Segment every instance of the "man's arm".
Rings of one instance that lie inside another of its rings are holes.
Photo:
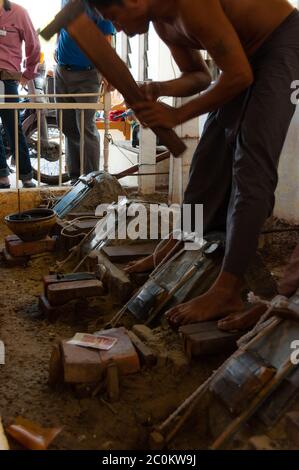
[[[198,97],[181,107],[175,109],[156,102],[145,102],[137,104],[135,111],[142,124],[152,127],[163,127],[170,128],[196,117],[217,109],[234,98],[253,83],[253,73],[247,57],[239,38],[235,30],[225,14],[219,0],[203,0],[195,2],[191,0],[185,0],[182,4],[181,18],[188,35],[203,45],[214,60],[222,73],[215,83]]]
[[[30,80],[34,78],[37,67],[40,61],[40,52],[41,52],[39,40],[29,15],[25,9],[22,20],[22,38],[25,42],[26,64],[26,69],[23,74],[23,76],[26,80]]]
[[[247,57],[239,38],[235,30],[225,14],[219,0],[204,0],[195,3],[193,0],[186,0],[182,16],[186,30],[203,44],[222,72],[217,81],[206,91],[202,93],[200,97],[194,100],[181,108],[180,113],[180,120],[184,122],[192,118],[206,113],[216,109],[232,99],[253,83],[253,73]]]
[[[211,82],[211,76],[209,70],[202,57],[200,52],[196,50],[180,47],[175,45],[167,44],[175,61],[182,73],[181,77],[176,79],[159,83],[160,87],[160,96],[183,97],[192,96],[203,91],[203,90],[207,89]]]

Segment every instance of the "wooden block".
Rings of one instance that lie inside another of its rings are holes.
[[[18,257],[22,258],[23,257],[32,256],[44,253],[51,252],[55,250],[56,240],[55,238],[48,237],[42,240],[29,242],[24,242],[16,236],[8,236],[5,240],[6,249],[10,255],[14,257]]]
[[[299,412],[291,412],[286,415],[285,428],[287,436],[290,441],[295,447],[299,449]]]
[[[72,274],[58,275],[56,274],[52,275],[48,275],[43,278],[43,281],[45,293],[46,297],[48,294],[48,286],[53,284],[57,284],[63,282],[70,282],[88,280],[96,280],[95,274],[85,272],[87,273],[78,273]]]
[[[71,383],[75,384],[80,383],[95,383],[100,381],[104,370],[100,354],[100,352],[94,349],[86,348],[68,344],[67,341],[63,341],[61,345],[62,358],[64,381],[66,383]]]
[[[143,364],[150,367],[155,366],[157,363],[157,355],[145,344],[140,340],[134,332],[130,331],[128,331],[128,335],[136,349],[139,355],[142,364]]]
[[[104,285],[109,291],[110,295],[117,301],[120,303],[124,303],[128,301],[132,294],[133,290],[133,286],[130,279],[125,272],[120,269],[110,262],[108,258],[104,254],[94,251],[89,255],[93,258],[95,257],[98,265],[100,269],[104,268],[102,272],[103,276],[102,280]]]
[[[102,283],[97,280],[88,280],[86,281],[63,282],[49,285],[47,291],[48,295],[48,299],[52,307],[53,306],[57,306],[65,304],[70,301],[81,298],[96,297],[102,296],[104,292]]]
[[[148,243],[132,245],[108,246],[103,249],[103,252],[112,263],[127,263],[127,262],[151,255],[155,250],[157,246],[157,242]]]
[[[119,401],[120,392],[119,381],[119,377],[117,364],[113,361],[112,361],[108,363],[107,372],[107,389],[108,399],[110,403],[114,403],[118,401]]]
[[[118,339],[118,340],[114,347],[109,351],[101,351],[100,355],[104,368],[106,369],[109,363],[113,361],[117,364],[120,374],[124,375],[128,375],[136,373],[140,370],[140,363],[138,355],[129,337],[125,328],[118,328],[116,329],[106,330],[100,333],[106,336],[110,336]]]
[[[181,327],[179,331],[183,337],[184,343],[184,347],[186,354],[189,358],[198,357],[232,351],[237,348],[237,342],[244,333],[236,332],[234,333],[224,332],[218,329],[217,322],[207,322],[205,323],[200,323]]]
[[[6,266],[11,267],[23,267],[27,265],[30,260],[30,257],[14,257],[10,255],[6,249],[5,247],[2,252],[3,258],[6,265]]]

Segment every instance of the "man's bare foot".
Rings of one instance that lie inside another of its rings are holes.
[[[218,322],[218,328],[223,331],[243,331],[248,330],[255,326],[262,316],[266,311],[268,307],[263,304],[254,307],[246,311],[241,312],[229,315],[223,319]]]
[[[216,320],[224,317],[234,312],[238,312],[244,310],[244,304],[241,298],[241,281],[234,276],[228,273],[222,272],[215,283],[207,293],[187,303],[181,305],[172,309],[165,314],[170,324],[174,326],[184,325],[194,323]]]

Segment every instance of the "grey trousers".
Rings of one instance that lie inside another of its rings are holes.
[[[295,111],[295,106],[291,101],[291,82],[299,79],[299,13],[296,9],[272,34],[255,54],[251,61],[255,78],[253,85],[244,93],[220,109],[210,114],[207,120],[201,140],[195,153],[190,172],[190,180],[185,195],[185,204],[204,204],[204,233],[224,229],[226,233],[226,250],[223,268],[226,272],[242,277],[245,273],[257,249],[259,235],[264,223],[273,211],[275,200],[275,192],[278,181],[278,167],[279,159],[291,120]]]
[[[98,74],[96,70],[84,71],[70,71],[63,68],[58,65],[55,72],[55,92],[58,94],[66,94],[99,93],[100,84]],[[77,179],[80,175],[80,141],[81,127],[80,122],[81,110],[63,110],[63,129],[66,139],[66,155],[69,175],[71,179]],[[85,141],[84,150],[84,175],[99,170],[100,154],[100,138],[95,121],[95,110],[85,110],[85,114],[84,137]],[[69,98],[57,98],[57,102],[70,102],[74,103],[91,102],[98,102],[96,97],[77,98],[73,96]]]

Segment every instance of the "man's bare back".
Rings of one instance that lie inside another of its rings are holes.
[[[220,0],[220,3],[227,17],[233,26],[238,35],[245,52],[250,56],[256,51],[269,36],[287,17],[295,8],[286,0]],[[189,7],[190,0],[178,0],[177,20],[172,25],[164,21],[154,21],[154,24],[160,37],[166,42],[170,44],[197,49],[205,49],[205,46],[189,34],[184,27],[181,17],[180,12]],[[196,14],[196,10],[200,10],[208,0],[197,0],[197,5],[196,7],[193,0],[193,7],[189,14]],[[213,17],[209,20],[213,23]]]

